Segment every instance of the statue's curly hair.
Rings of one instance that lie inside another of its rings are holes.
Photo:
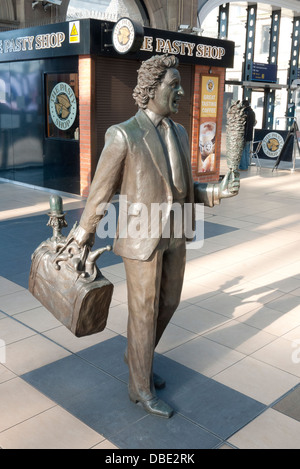
[[[133,92],[133,97],[136,103],[140,108],[145,109],[150,99],[154,98],[156,88],[162,81],[166,73],[169,68],[177,68],[179,64],[178,58],[173,55],[169,55],[158,55],[154,56],[147,60],[143,62],[138,72],[138,81],[136,86]]]

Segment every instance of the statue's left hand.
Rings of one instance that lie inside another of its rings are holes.
[[[219,185],[219,199],[233,197],[237,195],[239,191],[240,185],[240,180],[239,173],[236,171],[228,171],[227,173]]]
[[[78,225],[74,232],[73,233],[73,237],[77,244],[80,248],[85,246],[86,245],[90,247],[92,247],[94,243],[95,239],[95,235],[96,234],[87,232],[86,230],[79,225]]]

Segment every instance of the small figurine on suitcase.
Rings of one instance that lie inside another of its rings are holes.
[[[92,252],[87,245],[80,249],[72,237],[76,224],[66,238],[61,233],[61,228],[67,226],[62,208],[62,198],[53,194],[50,198],[49,226],[53,228],[53,237],[41,243],[32,256],[32,262],[29,280],[29,290],[36,299],[45,307],[64,325],[77,337],[89,335],[102,331],[106,326],[108,314],[113,292],[113,286],[109,280],[104,277],[95,262],[103,252],[112,250],[110,245]]]

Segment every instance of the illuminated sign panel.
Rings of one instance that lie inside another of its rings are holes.
[[[116,23],[88,19],[52,24],[17,30],[4,31],[0,33],[0,62],[5,62],[21,60],[39,59],[77,55],[89,55],[93,54],[110,57],[120,57],[120,55],[129,59],[146,60],[154,54],[170,54],[178,56],[181,63],[188,63],[229,68],[233,68],[234,48],[234,42],[181,33],[137,26],[129,20],[125,18]],[[130,29],[131,23],[135,26]]]
[[[274,64],[266,64],[253,62],[252,67],[252,81],[264,82],[271,83],[277,83],[277,66]]]

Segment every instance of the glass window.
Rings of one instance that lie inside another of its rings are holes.
[[[262,25],[261,39],[260,46],[260,53],[263,54],[269,54],[270,40],[270,26],[268,25]]]
[[[52,73],[45,76],[46,82],[47,117],[46,136],[50,138],[56,138],[78,140],[79,136],[79,117],[78,106],[79,98],[78,75],[77,73]]]

